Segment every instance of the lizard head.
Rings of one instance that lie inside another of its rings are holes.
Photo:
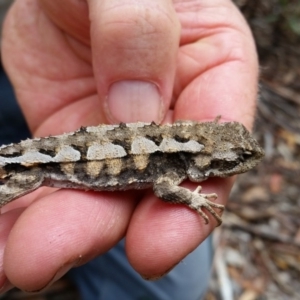
[[[206,179],[209,177],[226,177],[246,172],[257,165],[264,155],[264,151],[263,150],[249,132],[242,124],[235,122],[231,122],[229,123],[220,123],[222,124],[211,123],[211,127],[209,129],[209,135],[210,139],[207,142],[206,151],[201,152],[192,157],[187,172],[189,179],[193,181],[201,181]]]

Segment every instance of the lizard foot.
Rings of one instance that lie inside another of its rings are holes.
[[[199,186],[192,193],[191,205],[189,203],[189,207],[194,210],[198,212],[203,218],[206,224],[208,224],[209,220],[207,214],[203,212],[201,208],[204,208],[208,210],[214,217],[217,221],[218,223],[217,227],[221,225],[222,221],[221,217],[217,214],[213,208],[213,207],[218,209],[222,212],[224,210],[224,206],[220,204],[217,204],[209,200],[213,200],[217,199],[217,194],[213,193],[209,194],[202,194],[200,193],[202,188],[203,187]]]

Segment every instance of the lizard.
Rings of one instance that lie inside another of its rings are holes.
[[[211,177],[226,177],[245,172],[256,166],[263,156],[264,152],[257,142],[243,125],[237,122],[231,122],[219,123],[217,119],[211,122],[179,121],[172,124],[158,125],[154,123],[121,123],[117,125],[105,125],[82,127],[77,131],[60,135],[40,138],[28,139],[15,144],[0,146],[0,207],[42,186],[100,191],[110,191],[134,189],[144,189],[152,187],[155,195],[164,201],[171,203],[184,204],[198,212],[207,225],[209,221],[207,211],[216,219],[218,226],[223,222],[220,215],[224,211],[224,206],[214,202],[217,197],[216,193],[206,194],[201,193],[201,185],[193,191],[178,185],[187,179],[194,182],[201,182]],[[216,209],[220,211],[218,215]]]

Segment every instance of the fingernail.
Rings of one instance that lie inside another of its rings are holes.
[[[146,280],[151,281],[155,281],[160,279],[166,275],[171,271],[172,271],[174,267],[177,267],[175,266],[179,263],[177,263],[174,265],[165,272],[166,273],[154,275],[151,276],[147,275],[142,275],[141,273],[141,277]]]
[[[33,293],[40,292],[46,289],[68,272],[75,264],[76,266],[76,262],[74,263],[75,262],[68,264],[64,265],[61,269],[58,270],[47,284],[40,288],[33,290],[25,290],[25,289],[22,291],[29,293]]]
[[[164,115],[162,99],[157,86],[150,82],[133,80],[118,81],[111,85],[107,98],[106,111],[108,119],[113,122],[139,122],[137,121],[149,122],[154,121],[158,123],[161,121]]]
[[[6,279],[2,286],[1,286],[0,290],[0,294],[3,294],[12,289],[14,286]]]
[[[151,281],[155,281],[161,279],[164,275],[149,276],[147,276],[141,275],[141,276],[144,280]]]

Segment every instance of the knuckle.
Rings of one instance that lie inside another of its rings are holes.
[[[151,42],[152,45],[163,42],[174,40],[174,34],[179,35],[179,30],[180,26],[176,14],[169,10],[165,10],[160,7],[140,5],[136,4],[125,4],[112,8],[109,13],[106,14],[102,28],[103,32],[108,39],[117,43],[130,46],[131,42],[137,47],[136,41],[143,46],[144,43]]]

